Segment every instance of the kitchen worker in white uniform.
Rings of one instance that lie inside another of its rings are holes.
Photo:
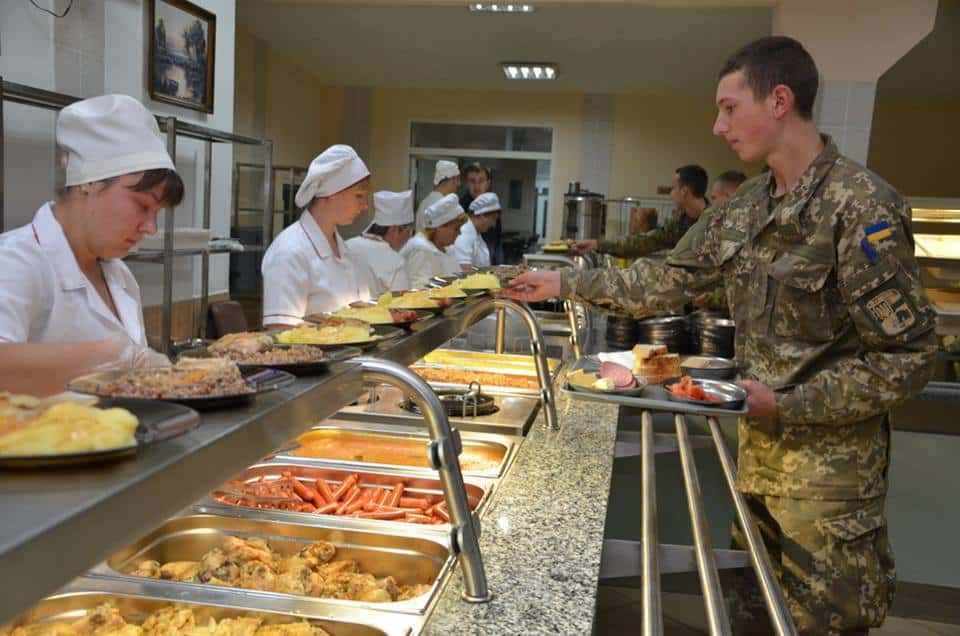
[[[367,282],[371,297],[375,298],[388,291],[399,291],[411,289],[404,259],[398,252],[411,237],[414,225],[413,194],[411,190],[402,192],[379,191],[374,194],[374,214],[372,222],[361,235],[348,239],[346,243],[359,267],[366,271]]]
[[[481,234],[495,226],[500,215],[501,206],[497,195],[491,192],[487,192],[480,195],[471,202],[469,209],[469,219],[460,229],[460,233],[454,244],[447,251],[464,270],[490,266],[490,258],[489,249]]]
[[[56,144],[65,168],[65,182],[54,200],[41,206],[30,223],[0,236],[0,390],[45,395],[62,391],[67,381],[92,371],[170,364],[166,357],[147,348],[139,285],[122,260],[144,235],[156,233],[158,209],[181,203],[184,189],[153,116],[139,101],[124,95],[106,95],[76,102],[60,111],[56,126]]]
[[[307,315],[336,310],[354,301],[369,299],[366,276],[358,267],[349,248],[338,233],[337,228],[354,222],[368,207],[370,172],[352,147],[344,145],[333,145],[311,161],[307,174],[295,196],[295,204],[304,209],[299,221],[284,229],[274,240],[265,253],[262,265],[263,285],[263,323],[265,328],[299,325]]]
[[[460,268],[454,259],[445,250],[454,243],[462,226],[467,220],[467,216],[464,212],[455,193],[450,193],[425,210],[426,226],[405,244],[400,253],[405,260],[411,284],[415,288],[424,288],[432,277],[460,273]]]
[[[425,227],[425,213],[427,209],[446,195],[457,192],[461,182],[460,172],[456,163],[448,160],[437,160],[435,167],[435,171],[433,180],[434,188],[421,202],[417,209],[416,218],[416,226],[417,232]]]

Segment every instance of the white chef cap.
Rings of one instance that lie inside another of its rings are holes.
[[[460,175],[459,169],[456,163],[446,160],[438,160],[435,167],[435,173],[433,181],[434,187],[442,181],[449,178],[455,177]]]
[[[176,170],[169,154],[155,118],[140,102],[130,96],[117,94],[100,96],[76,102],[60,110],[56,127],[56,142],[66,155],[65,186],[71,186],[154,169]]]
[[[314,198],[328,197],[352,186],[370,175],[369,170],[352,147],[345,145],[333,145],[314,158],[309,167],[308,171],[295,196],[295,204],[301,208],[307,207]]]
[[[489,213],[501,211],[501,205],[496,193],[488,192],[480,195],[473,200],[469,207],[471,212],[475,215],[481,215]]]
[[[379,191],[374,194],[374,214],[372,223],[383,227],[412,224],[414,221],[413,193],[410,189],[403,192]]]
[[[456,194],[452,193],[443,197],[425,210],[426,227],[431,229],[436,228],[454,219],[465,212],[460,205]]]

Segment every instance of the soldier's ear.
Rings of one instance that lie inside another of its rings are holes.
[[[790,110],[794,108],[795,100],[795,96],[792,90],[787,85],[779,84],[772,89],[768,101],[771,105],[773,115],[778,119],[784,117]]]

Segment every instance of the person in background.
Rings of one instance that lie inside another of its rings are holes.
[[[446,160],[437,160],[435,167],[435,171],[433,180],[434,188],[421,202],[416,211],[416,227],[418,231],[425,227],[425,211],[431,206],[442,198],[459,190],[461,182],[460,172],[456,163]]]
[[[716,178],[711,187],[711,207],[719,207],[725,203],[747,179],[746,175],[742,172],[734,170],[730,170],[722,173]]]
[[[501,207],[497,195],[491,192],[487,192],[474,199],[470,205],[469,220],[460,228],[460,233],[455,242],[447,251],[464,270],[491,266],[490,257],[487,244],[480,235],[486,230],[493,227],[499,218]]]
[[[460,204],[465,210],[469,209],[474,199],[485,193],[490,192],[492,187],[492,174],[490,170],[477,164],[471,164],[465,171],[467,183],[467,188],[460,198]],[[492,227],[480,234],[487,246],[490,257],[490,264],[502,264],[504,260],[502,241],[502,215],[498,213],[496,222]]]
[[[361,234],[346,241],[346,245],[350,250],[358,267],[366,270],[368,288],[372,297],[378,297],[388,291],[398,291],[410,289],[410,284],[404,260],[398,253],[412,235],[414,225],[413,192],[408,190],[403,192],[380,191],[374,194],[374,214],[372,222]]]
[[[880,177],[840,153],[834,141],[818,131],[812,115],[818,87],[817,65],[798,41],[778,35],[751,42],[729,58],[719,73],[714,129],[746,163],[766,163],[771,169],[744,183],[728,201],[695,227],[684,254],[671,253],[666,264],[640,258],[628,269],[529,272],[516,277],[504,295],[523,302],[563,296],[632,313],[653,308],[674,309],[695,293],[726,279],[727,296],[736,327],[736,358],[741,365],[748,411],[738,424],[739,453],[736,487],[743,495],[766,547],[799,634],[864,634],[883,623],[895,593],[895,570],[884,511],[891,443],[890,409],[919,394],[931,377],[937,353],[936,312],[924,292],[914,252],[911,208],[905,199]],[[734,633],[771,634],[760,590],[744,578],[732,585]],[[734,548],[745,549],[745,537],[738,526],[733,529]]]
[[[263,287],[263,323],[265,328],[299,325],[305,316],[321,312],[334,311],[354,301],[369,299],[366,276],[355,261],[349,248],[340,236],[337,228],[354,222],[358,216],[368,209],[370,171],[351,146],[335,145],[328,148],[313,160],[295,198],[296,205],[304,210],[299,220],[282,231],[268,247],[262,263]]]
[[[661,226],[647,233],[610,241],[593,239],[580,241],[574,245],[574,250],[581,254],[598,251],[622,258],[638,258],[661,250],[672,249],[680,239],[693,225],[709,204],[705,197],[709,181],[706,170],[698,165],[686,165],[677,169],[673,177],[673,183],[670,195],[677,208],[673,216]]]
[[[91,371],[169,365],[169,359],[147,347],[139,285],[123,259],[143,236],[156,233],[158,210],[181,203],[185,187],[175,168],[153,115],[138,101],[126,95],[105,95],[76,102],[59,112],[56,127],[57,150],[65,162],[65,180],[54,201],[42,204],[31,223],[0,235],[0,384],[0,390],[43,395],[62,392],[67,381]]]
[[[445,250],[456,242],[461,227],[467,220],[467,216],[459,205],[457,195],[450,193],[425,210],[425,227],[406,243],[399,253],[405,260],[411,284],[415,288],[425,288],[432,277],[461,273],[461,268]]]

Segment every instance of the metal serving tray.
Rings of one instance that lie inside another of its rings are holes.
[[[668,393],[662,384],[649,384],[639,396],[634,397],[624,395],[588,392],[572,389],[564,376],[560,389],[572,399],[599,402],[612,403],[646,410],[712,416],[721,416],[744,415],[747,410],[746,402],[736,409],[710,407],[692,403],[673,401],[669,398]],[[594,356],[583,356],[572,365],[568,371],[582,369],[586,372],[596,372],[599,367],[599,360]]]
[[[295,602],[285,601],[280,603],[253,593],[241,595],[223,588],[209,586],[189,594],[189,600],[185,600],[181,590],[162,585],[87,577],[78,579],[55,595],[41,600],[29,610],[1,629],[40,623],[56,623],[81,619],[99,605],[110,601],[129,622],[140,623],[152,613],[164,607],[175,603],[195,610],[198,618],[234,618],[255,614],[264,619],[265,624],[280,624],[296,622],[306,619],[322,628],[333,636],[406,636],[419,630],[423,621],[419,617],[382,612],[367,612],[358,609],[334,607],[322,608],[305,607]]]
[[[423,427],[415,427],[355,421],[326,420],[323,424],[313,427],[307,433],[318,431],[328,431],[332,434],[340,433],[352,436],[357,435],[367,437],[371,440],[422,444],[425,461],[427,457],[427,449],[430,439]],[[464,451],[471,449],[482,449],[495,452],[501,458],[496,468],[472,470],[462,468],[462,473],[466,476],[494,479],[502,475],[512,460],[517,445],[522,439],[504,435],[476,433],[460,433]],[[294,455],[290,452],[300,446],[296,439],[289,446],[281,449],[270,459],[280,462],[312,466],[350,468],[359,467],[368,471],[380,471],[384,469],[390,469],[408,473],[423,473],[436,474],[435,470],[427,465],[421,466],[381,463],[359,460],[331,459]]]
[[[322,479],[338,482],[353,473],[359,473],[361,488],[380,486],[391,487],[399,480],[405,483],[404,493],[416,497],[444,495],[440,481],[428,476],[397,470],[385,469],[374,472],[342,469],[282,462],[268,462],[253,465],[236,477],[237,481],[252,482],[263,478],[268,481],[280,478],[283,472],[289,471],[297,478],[309,483]],[[364,519],[360,520],[332,515],[288,511],[270,508],[256,508],[280,515],[298,523],[313,524],[322,523],[331,518],[361,525],[371,524],[385,528],[396,527],[449,532],[450,524],[431,526],[413,526],[409,523],[386,520]],[[465,487],[471,509],[479,514],[486,506],[493,492],[494,482],[488,479],[470,478],[465,481]],[[212,494],[200,502],[201,507],[213,509],[248,510],[252,508],[222,501]]]
[[[203,554],[216,547],[228,536],[265,539],[275,551],[287,556],[317,541],[329,541],[337,546],[335,560],[353,559],[361,570],[379,577],[392,576],[398,584],[430,584],[430,592],[406,601],[379,603],[317,597],[222,586],[238,595],[256,594],[268,598],[295,599],[304,607],[335,605],[373,610],[423,614],[453,560],[443,537],[395,528],[387,532],[373,527],[358,529],[335,523],[319,526],[316,519],[303,523],[287,514],[248,508],[243,516],[225,516],[201,513],[194,509],[186,515],[171,519],[152,532],[121,550],[91,571],[91,575],[139,580],[144,580],[126,573],[142,560],[155,560],[162,564],[174,561],[199,561]],[[198,588],[208,588],[209,584],[148,579],[156,585],[178,590],[182,598],[190,598]]]
[[[409,366],[416,372],[416,368],[451,369],[459,371],[473,371],[504,375],[505,374],[529,377],[537,381],[537,374],[532,356],[517,354],[499,354],[465,350],[439,349],[430,353],[422,360]],[[483,384],[484,392],[493,395],[507,395],[530,396],[540,398],[540,388],[514,387]],[[438,389],[458,389],[467,388],[467,384],[443,382],[428,380],[431,386]],[[556,378],[563,363],[555,358],[549,358],[547,362],[551,372],[551,383]]]

